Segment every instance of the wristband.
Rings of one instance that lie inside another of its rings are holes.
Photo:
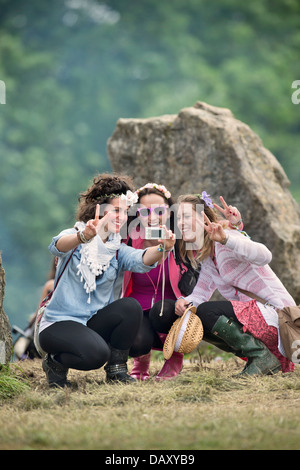
[[[229,235],[227,234],[226,233],[225,240],[221,241],[220,244],[225,245],[226,245],[227,241],[228,241]]]
[[[165,251],[167,253],[171,251],[172,250],[164,250],[164,246],[161,244],[159,244],[157,250],[158,252],[162,252]]]
[[[230,221],[230,226],[238,230],[240,229],[237,227],[243,223],[243,221],[241,218],[236,224],[232,224]]]
[[[91,242],[93,238],[89,239],[86,238],[83,231],[79,231],[77,234],[77,237],[80,242],[80,243],[87,244],[85,243],[89,243]]]

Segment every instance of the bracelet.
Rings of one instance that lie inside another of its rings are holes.
[[[230,221],[230,226],[238,230],[239,230],[238,227],[240,225],[244,222],[243,221],[241,218],[236,224],[232,224]]]
[[[87,244],[85,243],[89,243],[91,242],[93,238],[89,239],[86,238],[83,231],[79,231],[77,234],[77,237],[80,242],[80,243]]]
[[[230,235],[226,234],[225,238],[226,239],[220,242],[222,245],[226,245],[226,244],[228,240],[229,236]]]
[[[181,299],[185,300],[185,297],[181,296],[180,297],[179,296],[175,302],[175,305],[177,301]],[[188,307],[193,305],[193,302],[192,301],[188,303]]]
[[[171,251],[172,250],[165,250],[163,245],[161,244],[159,244],[157,250],[158,252],[162,252],[165,251],[167,253]]]

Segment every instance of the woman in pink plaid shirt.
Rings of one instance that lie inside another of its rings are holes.
[[[287,359],[280,338],[277,313],[275,309],[296,304],[293,299],[269,265],[273,256],[266,246],[251,240],[244,232],[234,229],[225,221],[219,221],[214,207],[220,208],[207,197],[201,199],[199,195],[190,195],[179,198],[180,205],[178,215],[178,225],[183,235],[183,242],[195,243],[195,233],[201,246],[201,270],[196,287],[188,297],[177,299],[174,308],[174,314],[170,322],[182,315],[187,305],[192,302],[197,308],[197,314],[203,322],[205,339],[242,358],[247,358],[247,363],[241,374],[254,375],[273,374],[281,370],[285,372],[294,371],[294,364]],[[217,301],[208,301],[216,289],[227,300]],[[248,294],[253,294],[265,300],[267,304],[260,303]],[[201,203],[204,208],[202,214],[197,211]],[[191,214],[191,205],[193,217],[185,219],[185,214]],[[224,203],[223,214],[228,206]]]

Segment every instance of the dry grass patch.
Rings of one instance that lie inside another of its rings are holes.
[[[148,382],[129,384],[106,384],[104,369],[88,372],[71,371],[70,378],[73,384],[72,389],[58,390],[48,390],[40,360],[24,362],[16,372],[19,377],[26,378],[30,386],[17,396],[3,400],[0,412],[0,422],[6,424],[0,427],[0,449],[79,449],[128,450],[149,449],[153,450],[168,449],[190,450],[205,449],[299,449],[300,427],[299,423],[300,387],[300,371],[298,365],[294,374],[278,374],[273,377],[266,377],[242,379],[233,377],[242,367],[242,363],[232,359],[226,362],[187,363],[179,376],[174,381],[156,382],[153,377]],[[163,364],[157,360],[151,363],[151,371],[154,377]]]

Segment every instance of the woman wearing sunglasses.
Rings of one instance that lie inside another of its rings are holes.
[[[129,353],[134,359],[131,376],[139,380],[145,380],[149,378],[149,370],[151,354],[151,349],[162,350],[164,340],[166,336],[155,331],[150,322],[149,316],[157,303],[162,300],[163,282],[163,271],[165,276],[164,283],[164,305],[166,309],[169,299],[175,300],[183,294],[178,287],[181,275],[188,268],[182,264],[175,262],[175,250],[165,253],[165,259],[158,264],[151,272],[138,274],[127,271],[124,276],[123,283],[122,296],[135,298],[141,305],[144,313],[142,325],[131,348]],[[169,209],[174,203],[171,194],[163,185],[148,183],[136,191],[138,201],[137,218],[133,220],[136,227],[129,229],[128,244],[135,248],[143,249],[159,245],[158,239],[146,239],[145,228],[149,227],[154,230],[166,225],[174,232],[174,215]],[[165,363],[162,369],[156,377],[156,380],[170,379],[178,375],[182,367],[183,355],[175,352],[172,357]]]

